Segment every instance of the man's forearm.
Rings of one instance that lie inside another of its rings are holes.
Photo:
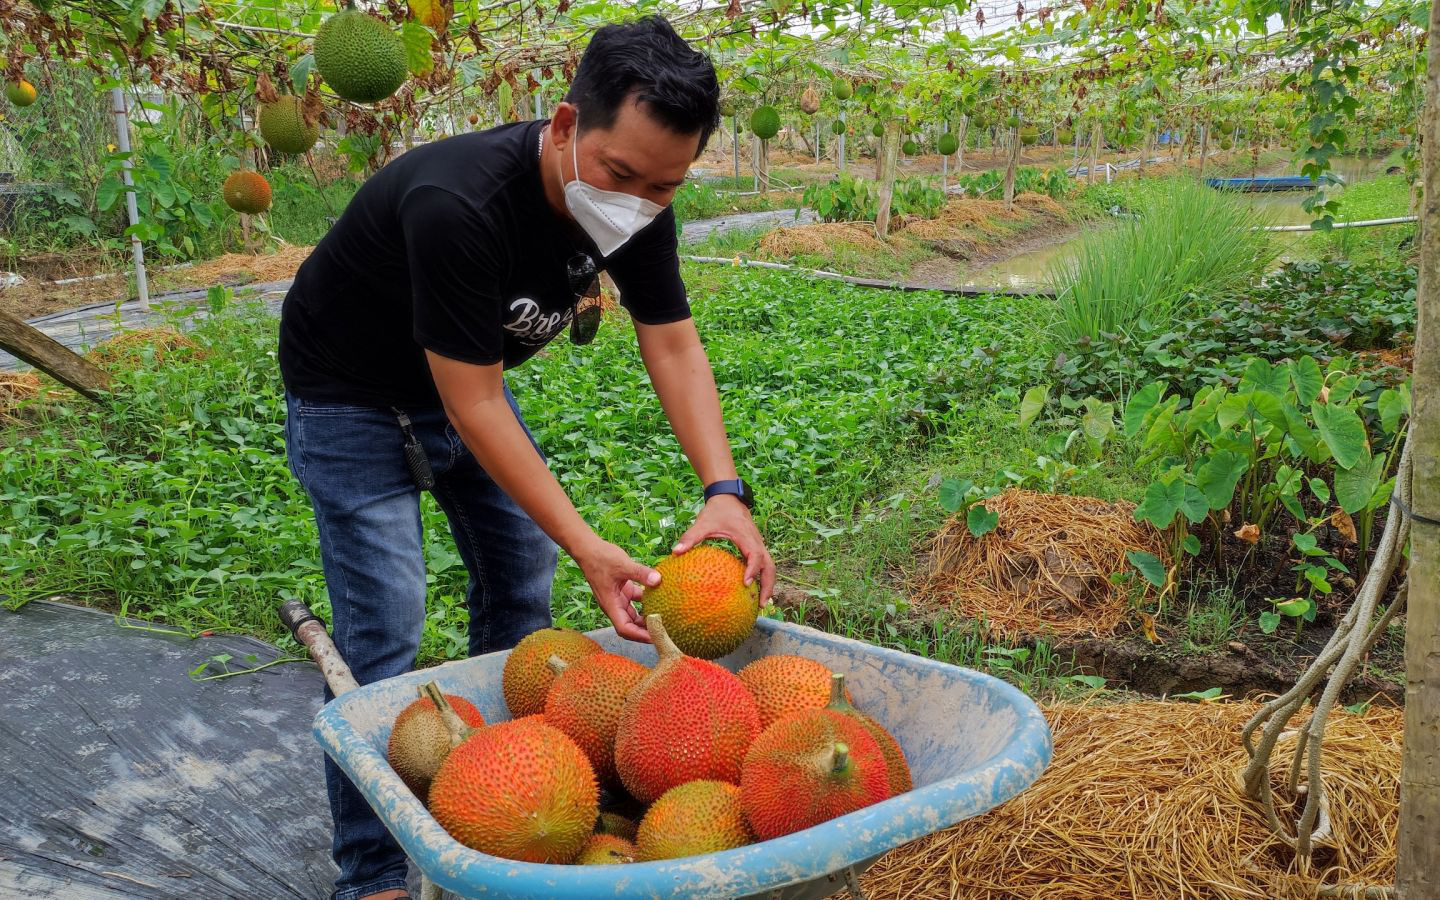
[[[653,386],[680,445],[703,484],[735,478],[737,474],[724,424],[722,411],[712,370],[703,347],[698,339],[674,352],[646,354],[646,364]]]
[[[540,528],[573,557],[577,557],[586,545],[599,538],[578,513],[560,485],[533,446],[503,394],[479,401],[459,409],[446,408],[447,415],[466,445],[486,472],[536,523]]]

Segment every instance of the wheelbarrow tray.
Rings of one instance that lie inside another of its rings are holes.
[[[417,697],[417,687],[434,679],[443,691],[466,697],[492,723],[509,719],[500,678],[508,651],[488,654],[376,682],[346,693],[325,706],[313,721],[317,741],[356,784],[412,860],[431,881],[461,897],[506,898],[731,898],[755,896],[790,899],[827,897],[845,886],[844,874],[851,865],[858,871],[887,851],[995,807],[1032,784],[1052,758],[1051,731],[1036,705],[1014,686],[982,673],[763,617],[743,646],[717,662],[733,671],[761,656],[797,653],[847,675],[847,685],[857,707],[883,724],[898,739],[912,770],[914,790],[799,832],[728,851],[667,861],[598,866],[568,866],[515,862],[475,851],[452,839],[394,772],[385,758],[389,733],[396,715]],[[611,628],[589,632],[604,648],[651,666],[657,661],[653,647],[620,639]]]

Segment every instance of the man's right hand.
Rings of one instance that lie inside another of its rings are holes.
[[[658,571],[632,559],[622,548],[598,538],[594,542],[572,555],[581,568],[598,603],[620,636],[633,641],[649,643],[650,639],[642,618],[632,604],[642,596],[643,586],[654,587],[660,583],[661,577]]]

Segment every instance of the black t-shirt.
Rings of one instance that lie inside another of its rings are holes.
[[[553,211],[544,197],[537,148],[544,121],[532,121],[457,136],[413,148],[382,168],[360,188],[342,215],[300,267],[282,306],[279,363],[287,389],[304,399],[372,406],[437,406],[440,402],[423,350],[473,364],[519,365],[568,327],[574,304],[566,263],[579,251],[587,254],[614,279],[630,316],[646,325],[685,320],[691,314],[679,272],[674,214],[669,208],[608,258],[602,258],[589,238]]]

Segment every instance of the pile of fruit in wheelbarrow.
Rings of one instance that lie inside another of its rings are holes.
[[[911,773],[898,743],[883,727],[851,705],[842,675],[799,655],[772,655],[755,660],[735,674],[711,661],[736,649],[752,631],[758,615],[758,589],[743,583],[743,562],[722,548],[703,545],[657,564],[663,580],[640,600],[659,660],[652,670],[603,648],[580,632],[551,628],[531,633],[510,653],[503,671],[503,691],[512,720],[487,725],[478,709],[460,695],[443,695],[433,682],[397,717],[387,747],[392,767],[458,842],[493,856],[529,862],[603,864],[661,860],[722,851],[796,832],[912,789]],[[601,810],[601,791],[624,800]]]

